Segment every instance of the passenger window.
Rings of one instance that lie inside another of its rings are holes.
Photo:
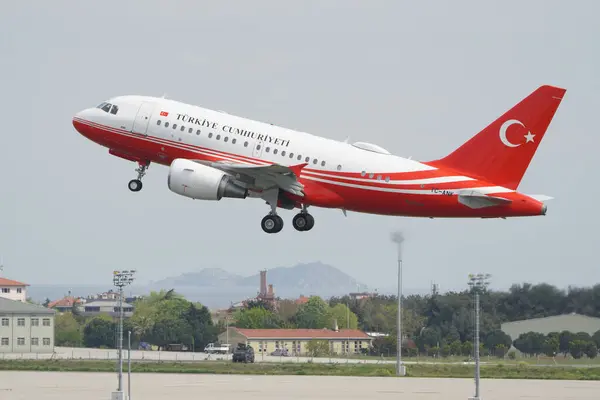
[[[256,150],[260,150],[261,146],[260,144],[256,146]]]
[[[169,127],[169,122],[165,122],[165,126],[164,124],[165,127]]]
[[[270,151],[270,147],[266,147],[265,151],[266,149],[266,152],[269,152]]]
[[[317,164],[318,160],[317,159],[313,159],[313,164]]]
[[[193,131],[193,128],[189,128],[188,132],[190,135]]]
[[[362,171],[361,173],[361,177],[362,175],[363,177],[366,175],[366,171]]]
[[[294,157],[294,153],[293,152],[289,154],[289,158],[293,158]]]
[[[307,163],[310,161],[310,157],[306,157],[305,159],[305,163],[306,161]]]
[[[175,129],[177,128],[177,124],[173,124],[172,128]]]
[[[389,182],[390,181],[390,177],[388,175],[385,179],[386,182]]]
[[[273,152],[275,154],[279,153],[278,152],[278,149],[274,149]]]
[[[160,126],[161,122],[161,120],[157,120],[157,125]]]
[[[377,181],[378,179],[380,181],[382,178],[381,174],[380,176],[379,174],[377,177]]]
[[[286,151],[285,150],[281,152],[281,156],[285,156],[286,155]]]
[[[228,137],[226,137],[228,136],[224,137],[224,142],[228,142]]]
[[[200,135],[201,131],[199,130],[197,130],[196,133],[198,135]]]
[[[337,168],[338,171],[342,169],[342,166],[340,165],[338,165]]]
[[[207,135],[209,136],[207,137],[212,138],[213,134],[212,132]]]
[[[185,128],[182,124],[180,131],[181,130],[182,133],[185,129]]]
[[[244,147],[247,147],[248,146],[248,142],[247,140],[244,144]]]
[[[238,139],[234,138],[232,140],[232,144],[236,144],[237,140]]]
[[[220,140],[220,136],[221,137],[219,133],[216,137],[216,140]]]
[[[326,163],[327,162],[323,161],[321,162],[321,166],[323,166],[324,167]]]
[[[372,174],[371,172],[369,175],[369,178],[373,178],[374,176],[373,172]]]
[[[300,156],[299,154],[297,157],[297,160],[301,160],[302,158],[301,154]]]

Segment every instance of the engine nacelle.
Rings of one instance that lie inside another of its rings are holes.
[[[175,159],[170,166],[168,178],[168,186],[171,191],[180,195],[194,199],[209,200],[219,200],[224,197],[233,198],[246,198],[248,194],[248,190],[234,183],[231,176],[217,169],[207,166],[185,159]]]

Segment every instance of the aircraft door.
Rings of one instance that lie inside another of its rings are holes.
[[[260,158],[262,154],[263,148],[263,141],[257,141],[254,146],[253,153],[253,157],[258,158]]]
[[[154,108],[154,104],[149,102],[143,102],[140,107],[135,118],[132,130],[133,133],[141,134],[147,136],[147,132],[148,126],[152,112]]]

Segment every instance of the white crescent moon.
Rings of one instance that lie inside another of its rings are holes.
[[[518,124],[524,127],[524,126],[519,120],[511,119],[506,121],[501,125],[499,132],[499,135],[500,139],[505,146],[510,147],[517,147],[521,145],[522,144],[514,144],[509,141],[506,136],[507,130],[511,125]]]

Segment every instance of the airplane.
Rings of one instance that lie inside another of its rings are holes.
[[[300,210],[292,219],[292,226],[299,232],[311,231],[315,222],[307,207],[335,209],[369,214],[410,217],[447,218],[502,218],[546,215],[549,196],[522,194],[517,189],[566,92],[563,88],[543,84],[470,139],[443,158],[421,162],[394,155],[382,147],[368,142],[348,143],[208,109],[161,97],[134,95],[117,96],[76,113],[72,121],[75,130],[84,137],[108,149],[108,154],[137,163],[137,178],[130,181],[128,186],[133,193],[142,190],[142,178],[152,163],[169,167],[167,185],[172,192],[196,200],[218,201],[224,198],[259,198],[270,206],[270,211],[261,221],[262,230],[269,234],[281,232],[284,222],[277,209]]]

